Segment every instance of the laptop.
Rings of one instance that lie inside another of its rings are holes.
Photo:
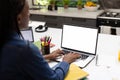
[[[85,67],[95,58],[97,46],[98,34],[98,28],[89,28],[77,26],[67,25],[63,25],[62,33],[61,44],[61,48],[64,52],[68,53],[69,51],[73,52],[77,52],[77,53],[81,54],[81,58],[78,59],[74,62],[72,63],[74,63],[80,67],[83,68]],[[60,60],[59,58],[58,60]]]
[[[26,29],[21,30],[21,33],[24,39],[31,42],[34,42],[34,39],[32,27],[29,27]]]

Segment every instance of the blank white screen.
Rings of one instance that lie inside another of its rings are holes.
[[[34,41],[33,38],[32,30],[22,30],[21,32],[25,40],[27,40],[33,42]]]
[[[66,25],[63,26],[62,42],[62,47],[71,49],[81,51],[88,52],[94,54],[95,54],[96,45],[97,39],[97,37],[98,29],[89,28],[81,27]]]

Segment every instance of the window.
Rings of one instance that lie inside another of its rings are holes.
[[[47,0],[32,0],[32,5],[34,6],[38,6],[43,5],[44,6],[49,4],[49,1]]]
[[[46,5],[50,4],[49,3],[49,0],[32,0],[32,2],[33,6]],[[69,7],[76,7],[77,1],[78,0],[70,0]],[[56,0],[57,6],[59,7],[63,7],[63,3],[62,0]],[[82,0],[83,4],[84,5],[87,0]],[[98,3],[98,0],[92,0],[93,2]]]

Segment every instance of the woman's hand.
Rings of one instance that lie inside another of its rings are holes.
[[[80,54],[78,53],[71,53],[73,52],[67,54],[63,57],[63,61],[64,61],[70,64],[71,63],[75,61],[76,59],[80,58]]]
[[[44,58],[47,59],[53,59],[53,60],[57,58],[58,57],[63,55],[63,51],[59,49],[56,50],[51,53],[47,55],[44,55]]]

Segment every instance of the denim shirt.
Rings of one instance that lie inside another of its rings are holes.
[[[69,64],[65,62],[64,61],[59,63],[59,66],[56,67],[55,70],[51,69],[46,61],[41,54],[38,48],[33,44],[29,42],[29,45],[28,45],[26,41],[22,40],[19,36],[20,35],[14,34],[12,40],[11,40],[3,46],[0,62],[0,80],[64,80],[64,78],[67,73],[69,68]],[[29,46],[29,48],[27,47]]]

